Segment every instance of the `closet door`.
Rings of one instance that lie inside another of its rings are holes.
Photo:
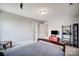
[[[73,27],[73,45],[76,47],[78,47],[78,39],[79,41],[78,34],[78,24],[74,24]]]
[[[78,25],[78,48],[79,46],[79,23]]]

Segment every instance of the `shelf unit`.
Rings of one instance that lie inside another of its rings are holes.
[[[73,46],[78,47],[79,47],[79,24],[73,24]]]
[[[71,27],[72,29],[71,25],[69,26],[62,26],[62,37],[63,41],[67,42],[68,44],[68,41],[70,45],[71,43],[71,37],[72,33],[71,32]]]

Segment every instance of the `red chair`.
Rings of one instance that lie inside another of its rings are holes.
[[[51,35],[50,37],[49,35],[49,40],[56,42],[60,41],[59,40],[58,37],[54,36],[56,35]]]

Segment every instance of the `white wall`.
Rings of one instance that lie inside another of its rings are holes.
[[[1,20],[0,21],[0,42],[1,40]],[[1,12],[0,14],[1,15]],[[0,17],[1,19],[1,16]]]
[[[39,29],[37,29],[38,27],[39,22],[35,21],[32,21],[32,19],[30,19],[20,16],[12,14],[6,12],[2,12],[1,10],[0,15],[0,21],[1,21],[0,25],[1,23],[0,28],[1,26],[0,30],[1,28],[0,33],[1,31],[0,36],[2,37],[0,37],[2,41],[7,40],[12,40],[13,44],[17,43],[18,42],[26,41],[30,40],[34,41],[32,40],[37,38],[32,37],[35,35],[35,37],[38,36],[34,34],[36,33],[35,31]],[[35,29],[35,30],[32,29],[36,28]],[[33,25],[34,24],[36,25]],[[38,34],[39,33],[37,33],[37,34]]]
[[[33,21],[32,20],[32,24],[33,36],[33,40],[37,40],[39,35],[39,25],[40,23]]]

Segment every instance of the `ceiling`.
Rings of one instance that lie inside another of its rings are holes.
[[[72,17],[79,14],[79,10],[78,12],[79,8],[79,6],[78,8],[79,4],[75,3],[77,4],[73,3],[74,4],[70,6],[69,3],[23,3],[23,9],[20,8],[20,3],[0,3],[0,10],[1,10],[12,13],[23,16],[35,19],[36,20],[44,21],[48,21],[58,17]],[[41,15],[39,12],[40,9],[47,9],[47,11],[48,11],[46,15]]]

